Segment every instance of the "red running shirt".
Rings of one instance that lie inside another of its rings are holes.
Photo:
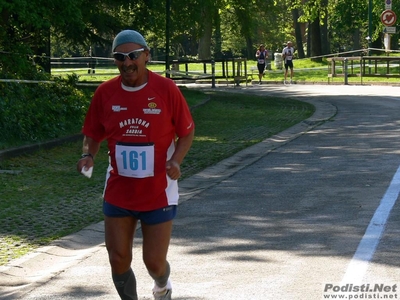
[[[130,210],[141,211],[148,211],[171,205],[177,205],[179,196],[177,181],[170,179],[166,173],[166,162],[172,155],[175,149],[175,142],[176,136],[183,137],[189,134],[194,128],[194,123],[187,103],[180,91],[173,81],[149,71],[148,82],[143,88],[137,91],[128,91],[122,88],[121,77],[119,76],[101,84],[95,92],[84,122],[82,133],[98,142],[107,140],[108,144],[110,164],[107,171],[104,193],[104,199],[111,204]]]

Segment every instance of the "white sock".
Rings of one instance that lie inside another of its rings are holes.
[[[168,290],[172,290],[172,284],[170,279],[168,279],[167,284],[166,286],[162,287],[157,286],[157,285],[154,281],[154,286],[152,290],[154,294],[155,293],[159,293],[166,292]]]

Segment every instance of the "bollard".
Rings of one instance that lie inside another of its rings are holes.
[[[241,68],[241,63],[239,60],[237,63],[237,73],[236,82],[236,86],[240,86],[240,82]]]
[[[212,67],[212,88],[213,88],[217,87],[215,85],[215,61],[213,60],[211,61]]]
[[[344,58],[344,84],[347,85],[348,85],[348,62],[347,58]]]
[[[88,64],[89,69],[88,70],[88,74],[95,74],[95,70],[96,60],[93,58],[92,53],[92,48],[90,45],[89,52],[89,56],[90,56]]]

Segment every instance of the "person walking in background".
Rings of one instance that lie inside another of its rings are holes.
[[[258,73],[259,80],[259,84],[261,84],[262,79],[266,65],[266,61],[268,58],[268,53],[266,49],[265,51],[265,46],[262,44],[261,44],[255,55],[257,59],[257,66],[259,74]]]
[[[287,45],[283,50],[282,53],[282,58],[284,61],[285,72],[284,75],[284,84],[288,83],[287,82],[288,69],[290,68],[290,83],[292,83],[294,73],[293,68],[293,61],[294,49],[292,46],[292,42],[288,40]]]
[[[143,236],[143,261],[154,282],[153,295],[155,300],[171,299],[172,288],[170,278],[170,266],[167,260],[167,256],[172,230],[172,221],[176,214],[179,195],[177,179],[181,176],[180,165],[190,148],[194,137],[194,123],[188,106],[182,94],[173,81],[148,70],[146,65],[150,58],[149,49],[145,40],[139,32],[132,30],[123,30],[115,38],[112,45],[114,61],[120,72],[118,76],[100,85],[95,92],[86,116],[82,131],[84,135],[82,158],[77,163],[78,171],[84,173],[93,167],[95,157],[103,140],[107,140],[109,155],[109,166],[107,170],[105,187],[103,195],[103,207],[105,230],[105,242],[111,267],[112,279],[120,298],[124,300],[137,300],[136,279],[131,267],[133,241],[139,219]]]

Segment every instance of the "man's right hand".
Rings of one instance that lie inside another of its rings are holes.
[[[91,167],[93,167],[94,163],[92,156],[88,156],[81,158],[77,163],[77,169],[78,173],[81,173],[84,167],[86,171],[87,170]]]

